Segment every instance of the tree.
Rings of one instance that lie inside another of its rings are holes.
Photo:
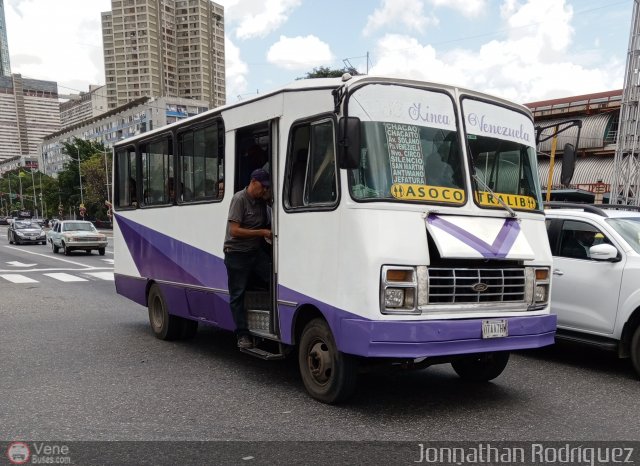
[[[70,159],[59,173],[58,177],[60,201],[66,213],[71,206],[77,213],[83,198],[88,218],[107,219],[104,202],[107,198],[106,191],[106,176],[104,162],[104,153],[105,149],[102,143],[98,143],[77,138],[74,138],[73,143],[63,143],[63,152],[69,155]],[[80,184],[79,169],[82,174],[82,195],[80,189]]]
[[[314,68],[313,71],[307,73],[305,76],[297,78],[298,80],[301,79],[322,78],[341,77],[345,73],[349,73],[354,76],[360,74],[355,68],[351,67],[344,67],[340,69],[331,69],[328,67],[319,66],[321,67]]]

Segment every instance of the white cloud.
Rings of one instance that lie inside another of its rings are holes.
[[[374,31],[390,25],[395,25],[414,31],[421,31],[429,25],[438,25],[438,19],[432,16],[426,16],[423,11],[424,7],[424,0],[382,0],[382,7],[375,10],[368,18],[367,24],[363,32],[365,36],[370,34]]]
[[[248,82],[247,83],[248,65],[241,59],[239,48],[234,45],[230,39],[226,36],[225,41],[226,82],[227,101],[231,102],[236,100],[237,96],[241,95],[247,92]]]
[[[465,16],[472,17],[477,16],[485,10],[487,6],[487,0],[429,0],[435,7],[444,6],[453,9],[461,13]]]
[[[225,23],[235,25],[235,36],[240,39],[263,38],[268,34],[276,30],[287,21],[292,11],[301,5],[301,0],[227,0],[222,3],[225,7]]]
[[[9,0],[4,2],[12,72],[21,74],[25,77],[59,82],[59,93],[65,94],[88,90],[88,83],[97,84],[104,83],[104,70],[100,11],[109,11],[111,4],[109,0],[63,0],[53,2],[49,0]]]
[[[574,54],[569,54],[572,34],[571,22],[573,10],[562,0],[528,0],[524,5],[508,0],[503,6],[503,15],[510,29],[506,40],[492,40],[475,49],[458,49],[439,54],[432,46],[420,44],[415,38],[401,35],[387,35],[378,42],[376,54],[377,60],[371,73],[388,74],[455,84],[480,90],[507,98],[521,103],[608,90],[621,87],[625,64],[612,59],[608,64],[597,68],[577,63]],[[534,23],[535,27],[524,27]]]
[[[274,43],[267,52],[267,60],[274,65],[290,70],[301,69],[309,69],[330,64],[334,59],[333,55],[330,49],[329,45],[312,35],[304,37],[297,37],[289,38],[282,35],[278,42]]]

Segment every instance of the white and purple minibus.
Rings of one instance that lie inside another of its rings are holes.
[[[549,309],[551,259],[539,186],[532,117],[525,107],[478,92],[435,83],[348,74],[341,78],[300,80],[280,90],[212,110],[119,142],[114,148],[114,222],[115,280],[118,293],[148,308],[151,327],[157,337],[168,340],[192,337],[201,323],[233,331],[223,247],[229,204],[234,193],[246,187],[254,168],[267,168],[272,178],[271,244],[263,244],[273,261],[270,283],[253,280],[245,300],[254,347],[243,351],[269,360],[297,353],[302,380],[311,397],[330,404],[344,399],[353,392],[359,367],[374,359],[416,368],[448,362],[463,380],[489,381],[504,371],[510,351],[552,345],[557,321]]]

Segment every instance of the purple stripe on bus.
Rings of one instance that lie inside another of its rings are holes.
[[[156,279],[215,288],[226,288],[227,284],[226,270],[222,259],[214,255],[125,218],[120,215],[116,215],[117,222],[126,244],[137,268],[142,276]]]
[[[494,242],[490,245],[470,232],[465,230],[454,224],[434,214],[430,214],[427,219],[428,223],[435,226],[448,233],[477,251],[485,258],[506,258],[517,237],[520,232],[520,228],[516,219],[506,219]]]

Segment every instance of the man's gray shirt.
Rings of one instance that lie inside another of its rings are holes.
[[[266,210],[266,202],[262,199],[255,199],[250,196],[246,188],[234,194],[231,201],[226,228],[224,247],[224,252],[249,252],[259,249],[263,244],[264,240],[262,237],[242,238],[232,237],[230,233],[230,222],[237,222],[242,228],[251,229],[259,229],[266,228],[268,224],[268,220]]]

